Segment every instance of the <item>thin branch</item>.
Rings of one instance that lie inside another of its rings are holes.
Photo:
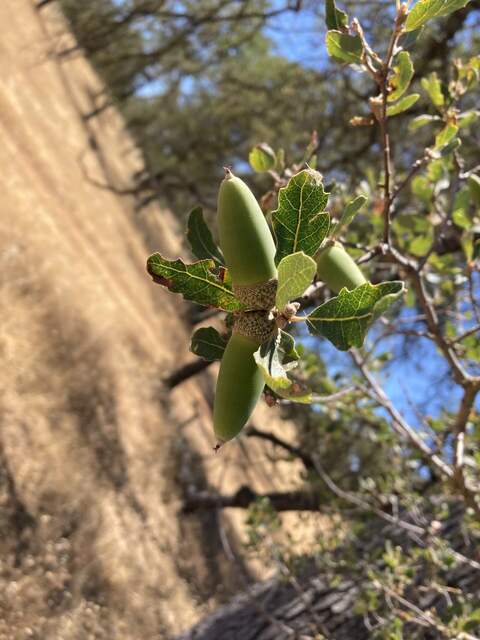
[[[475,402],[477,390],[472,384],[465,389],[456,420],[454,432],[455,436],[454,449],[454,468],[457,473],[462,471],[463,464],[464,442],[466,427]]]
[[[415,161],[406,177],[393,191],[391,195],[390,201],[390,205],[392,205],[403,189],[408,185],[411,180],[421,169],[431,157],[430,150],[426,148],[424,156],[423,156]],[[395,217],[395,211],[392,211],[391,218]]]
[[[391,37],[382,70],[380,88],[382,101],[379,122],[381,134],[381,140],[383,152],[384,171],[383,198],[384,202],[383,207],[384,227],[383,242],[390,247],[391,237],[391,215],[392,195],[391,191],[392,171],[392,165],[388,127],[387,105],[388,95],[388,77],[390,72],[394,54],[401,34],[404,21],[404,14],[399,10],[396,17],[394,30]]]
[[[392,426],[398,434],[408,439],[414,447],[422,453],[426,459],[430,461],[440,471],[442,475],[452,479],[453,471],[450,466],[443,461],[424,441],[419,435],[406,421],[394,406],[381,387],[367,368],[359,352],[355,349],[351,349],[350,352],[353,360],[361,372],[371,389],[371,394],[367,389],[367,393],[377,401],[388,413],[392,419]]]
[[[322,480],[331,491],[340,498],[350,502],[364,511],[376,513],[374,514],[390,523],[400,527],[417,535],[424,535],[425,529],[416,525],[403,521],[373,506],[352,493],[342,490],[325,471],[320,462],[319,457],[315,454],[312,458],[314,465],[316,471]]]
[[[267,499],[275,510],[280,512],[285,511],[318,511],[321,505],[320,496],[312,492],[303,491],[281,492],[275,492],[264,494],[259,494],[246,486],[242,486],[236,493],[228,495],[221,495],[204,491],[192,493],[186,497],[183,506],[183,513],[190,513],[198,510],[207,509],[240,508],[245,509],[256,500]]]
[[[189,362],[177,369],[166,378],[164,380],[164,384],[170,389],[172,389],[183,382],[207,369],[213,362],[197,358],[195,361]]]
[[[438,631],[451,637],[450,630],[444,625],[440,621],[436,621],[430,614],[424,611],[411,602],[407,600],[386,585],[375,579],[373,583],[376,588],[383,590],[388,596],[394,599],[402,605],[408,610],[415,614],[419,618],[418,620],[409,618],[414,622],[423,626],[426,624]],[[461,632],[456,636],[457,640],[479,640],[479,638],[466,632]]]
[[[258,429],[252,426],[246,432],[247,437],[254,437],[262,439],[272,443],[274,445],[286,451],[291,455],[301,460],[307,470],[311,470],[314,469],[314,464],[311,456],[303,451],[299,448],[289,443],[270,432],[266,432]]]
[[[458,336],[453,340],[451,340],[451,344],[453,345],[463,341],[463,340],[472,335],[480,331],[480,324],[477,324],[477,325],[464,332]]]

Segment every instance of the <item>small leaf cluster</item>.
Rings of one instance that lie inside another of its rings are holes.
[[[332,225],[330,213],[326,210],[329,194],[324,187],[321,174],[308,167],[291,176],[278,193],[278,206],[271,214],[272,229],[276,242],[276,260],[278,272],[278,282],[274,309],[270,311],[278,320],[279,327],[288,324],[291,316],[286,313],[290,302],[300,299],[316,278],[316,263],[313,258],[324,244],[347,227],[367,200],[364,196],[359,196],[349,202],[337,223]],[[200,207],[195,207],[188,216],[187,236],[192,252],[201,260],[187,265],[181,260],[167,260],[157,252],[148,258],[147,268],[153,279],[188,300],[232,314],[249,312],[234,294],[222,254],[215,242]],[[296,320],[305,320],[310,334],[328,339],[339,351],[362,345],[369,327],[404,291],[404,283],[397,281],[373,285],[368,283],[350,291],[344,289],[308,314]],[[276,396],[299,403],[310,403],[315,398],[305,384],[290,377],[289,372],[297,366],[299,359],[293,337],[280,329],[260,347],[254,356],[267,385]],[[190,347],[194,354],[207,360],[221,359],[228,337],[220,334],[214,327],[200,329],[194,333]],[[250,161],[257,171],[269,171],[278,164],[277,155],[267,144],[261,144],[252,150]]]

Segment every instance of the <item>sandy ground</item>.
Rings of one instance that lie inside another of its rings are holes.
[[[140,157],[115,110],[87,122],[81,116],[93,109],[101,84],[81,56],[60,62],[54,54],[70,43],[54,5],[37,12],[29,0],[3,0],[0,4],[0,24],[4,25],[0,42],[0,160],[1,176],[0,209],[0,350],[2,365],[0,372],[0,639],[169,639],[244,584],[243,579],[257,575],[260,567],[242,562],[238,553],[244,513],[180,516],[181,488],[195,483],[228,492],[247,482],[260,491],[293,487],[299,470],[270,461],[271,448],[242,440],[213,456],[210,408],[215,368],[167,394],[161,382],[165,374],[193,357],[188,352],[187,306],[151,282],[145,272],[145,257],[155,249],[172,258],[184,253],[183,234],[172,215],[153,206],[135,213],[133,200],[117,192],[130,186],[133,173],[142,167]],[[268,409],[261,406],[255,420],[261,425]],[[268,414],[269,426],[280,424]]]

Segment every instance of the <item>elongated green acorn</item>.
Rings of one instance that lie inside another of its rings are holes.
[[[218,441],[217,448],[223,443],[237,436],[243,428],[254,410],[264,388],[264,378],[254,359],[254,353],[259,347],[274,331],[275,325],[268,312],[274,305],[277,283],[277,272],[274,259],[276,251],[275,244],[264,215],[253,194],[244,182],[226,170],[226,175],[220,187],[218,198],[218,220],[220,244],[232,282],[234,292],[250,311],[237,314],[232,335],[223,354],[217,382],[214,405],[214,430]]]
[[[276,247],[264,215],[255,197],[246,184],[227,169],[225,177],[220,187],[218,197],[218,223],[220,244],[232,281],[235,292],[239,298],[252,308],[270,308],[275,298],[277,272],[275,262]],[[263,289],[263,299],[256,303],[254,299]]]
[[[270,337],[275,329],[275,323],[269,316],[268,312],[255,311],[241,314],[236,318],[232,335],[227,345],[222,358],[217,382],[214,405],[214,431],[219,443],[217,447],[238,435],[249,419],[260,397],[265,384],[263,376],[254,359],[254,354],[262,343]]]
[[[263,376],[256,363],[253,355],[260,345],[259,341],[237,333],[233,333],[224,352],[221,363],[217,382],[214,406],[214,431],[219,443],[223,443],[237,436],[245,425],[253,411],[260,397],[264,387],[264,381]]]
[[[334,293],[339,293],[341,289],[345,287],[349,290],[351,290],[367,282],[367,281],[360,269],[349,254],[345,250],[339,242],[335,242],[322,249],[317,256],[317,275]]]

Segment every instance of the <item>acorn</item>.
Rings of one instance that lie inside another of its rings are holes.
[[[317,266],[317,275],[333,292],[338,293],[344,287],[350,290],[368,282],[359,267],[338,241],[329,244],[318,253],[316,258]]]
[[[268,319],[268,312],[251,312],[240,315],[235,322],[233,332],[225,349],[221,362],[217,381],[214,405],[214,431],[218,441],[217,448],[222,444],[238,435],[249,419],[263,391],[265,382],[263,376],[254,359],[254,354],[263,342],[270,337],[275,329],[275,321]]]
[[[264,386],[264,378],[254,359],[254,352],[277,330],[274,321],[270,318],[269,311],[274,305],[277,286],[277,270],[275,264],[276,247],[264,215],[253,194],[244,182],[227,169],[225,178],[220,187],[218,198],[218,223],[220,244],[231,279],[234,292],[249,310],[236,316],[232,335],[223,354],[217,382],[214,405],[214,429],[218,442],[217,447],[238,435],[249,419],[262,393]]]
[[[226,168],[226,175],[221,184],[218,196],[218,223],[220,244],[232,282],[234,293],[248,309],[269,309],[274,306],[277,284],[277,271],[275,263],[276,246],[264,215],[255,197],[247,185],[239,178],[234,176],[230,170]]]

